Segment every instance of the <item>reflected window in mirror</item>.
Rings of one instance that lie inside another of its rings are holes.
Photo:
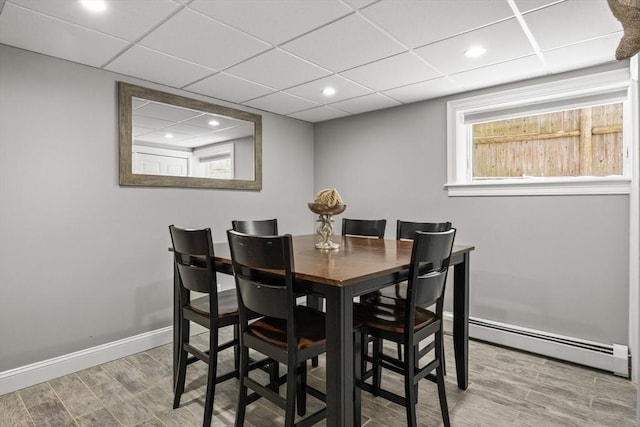
[[[261,189],[261,117],[255,114],[119,82],[120,130],[120,152],[121,156],[120,175],[121,185],[167,186],[213,188]]]

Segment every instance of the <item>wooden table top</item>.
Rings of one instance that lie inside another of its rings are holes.
[[[412,247],[412,241],[334,236],[331,240],[341,245],[338,250],[323,250],[315,248],[315,244],[320,238],[316,235],[293,236],[294,267],[297,278],[334,286],[343,286],[362,281],[370,277],[385,274],[391,274],[405,270],[409,267]],[[230,253],[228,243],[216,243],[214,247],[216,261],[226,264],[230,264]],[[453,256],[476,249],[469,245],[454,245]]]

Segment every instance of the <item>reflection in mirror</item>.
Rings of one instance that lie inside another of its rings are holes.
[[[196,187],[213,188],[261,189],[261,117],[254,114],[119,82],[120,130],[120,184],[127,185]]]

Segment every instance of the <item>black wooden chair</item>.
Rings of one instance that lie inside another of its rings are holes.
[[[274,236],[278,235],[278,226],[277,219],[270,219],[266,220],[232,220],[232,226],[233,230],[244,234],[260,236]],[[311,301],[308,305],[317,309],[321,307],[321,300],[316,297],[307,300]],[[312,366],[317,367],[319,364],[318,356],[312,359]]]
[[[274,236],[278,235],[278,228],[277,219],[270,219],[266,220],[232,220],[232,226],[233,230],[244,234],[262,236]]]
[[[299,416],[306,413],[306,393],[326,402],[326,395],[306,384],[306,361],[325,352],[325,314],[315,309],[297,304],[294,286],[294,264],[291,236],[251,236],[229,230],[228,235],[239,303],[240,321],[240,383],[235,426],[243,426],[247,404],[264,397],[284,409],[286,426],[310,426],[326,417],[326,406],[295,423],[296,400]],[[286,397],[282,397],[274,387],[262,384],[250,377],[248,371],[249,349],[253,349],[287,366],[286,383]],[[263,317],[250,323],[249,313],[259,314]],[[255,392],[248,396],[248,388]]]
[[[396,235],[396,240],[413,240],[415,236],[415,231],[432,232],[442,232],[451,230],[452,226],[451,222],[414,222],[399,220],[397,220]],[[380,291],[383,296],[402,300],[406,298],[407,281],[402,281],[390,287],[384,288]]]
[[[384,238],[386,226],[386,219],[374,220],[353,219],[343,218],[342,221],[342,225],[341,236],[353,236],[376,237],[380,239]]]
[[[416,222],[397,220],[396,235],[396,240],[413,240],[415,236],[415,231],[432,232],[438,232],[447,231],[452,228],[452,224],[449,222]],[[382,296],[402,301],[406,299],[407,281],[403,281],[382,289],[374,296],[377,297]],[[402,345],[398,344],[397,348],[398,354],[398,359],[402,359]],[[443,367],[444,365],[444,358],[443,360]]]
[[[372,369],[363,374],[362,389],[406,407],[407,426],[415,427],[417,423],[415,407],[417,402],[418,382],[425,377],[437,383],[442,418],[445,426],[450,426],[445,390],[443,364],[443,324],[442,320],[444,293],[448,268],[455,234],[455,228],[442,232],[416,232],[413,245],[406,296],[403,302],[385,297],[356,304],[354,308],[354,317],[363,322],[362,333],[373,336],[373,355],[369,360],[372,364]],[[404,397],[381,388],[381,371],[382,367],[404,376]],[[385,354],[383,350],[383,339],[402,344],[406,350],[404,360]],[[434,358],[420,368],[420,359],[432,352]],[[420,350],[420,343],[431,336],[435,338]],[[426,308],[435,304],[435,313]],[[365,381],[372,377],[371,384]]]
[[[238,334],[239,316],[235,289],[217,293],[217,282],[214,264],[214,254],[211,229],[190,230],[182,229],[171,225],[169,227],[174,253],[175,265],[180,285],[178,324],[173,326],[178,328],[180,340],[177,372],[174,388],[174,409],[179,407],[181,397],[184,391],[187,365],[199,360],[208,364],[208,369],[203,426],[209,426],[211,423],[216,384],[237,376],[237,369],[217,377],[217,352],[233,347],[235,359],[238,360],[239,351]],[[194,322],[208,329],[209,333],[209,350],[198,349],[190,343],[190,322]],[[228,326],[234,327],[234,339],[224,343],[219,343],[218,330]],[[207,294],[195,299],[191,299],[190,291]]]

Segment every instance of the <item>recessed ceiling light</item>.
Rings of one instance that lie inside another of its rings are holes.
[[[216,120],[211,120],[207,123],[211,126],[216,127],[214,126],[219,126],[220,124],[220,122]]]
[[[165,133],[164,137],[168,139],[170,139],[174,137],[174,135],[170,133]]]
[[[87,9],[93,12],[102,12],[106,10],[106,1],[104,0],[80,0],[80,3]]]
[[[481,56],[486,53],[487,50],[483,47],[479,46],[473,46],[465,51],[464,53],[467,57],[471,58],[475,58]]]
[[[326,96],[331,96],[335,95],[336,91],[335,88],[331,87],[327,87],[322,90],[322,94]]]

